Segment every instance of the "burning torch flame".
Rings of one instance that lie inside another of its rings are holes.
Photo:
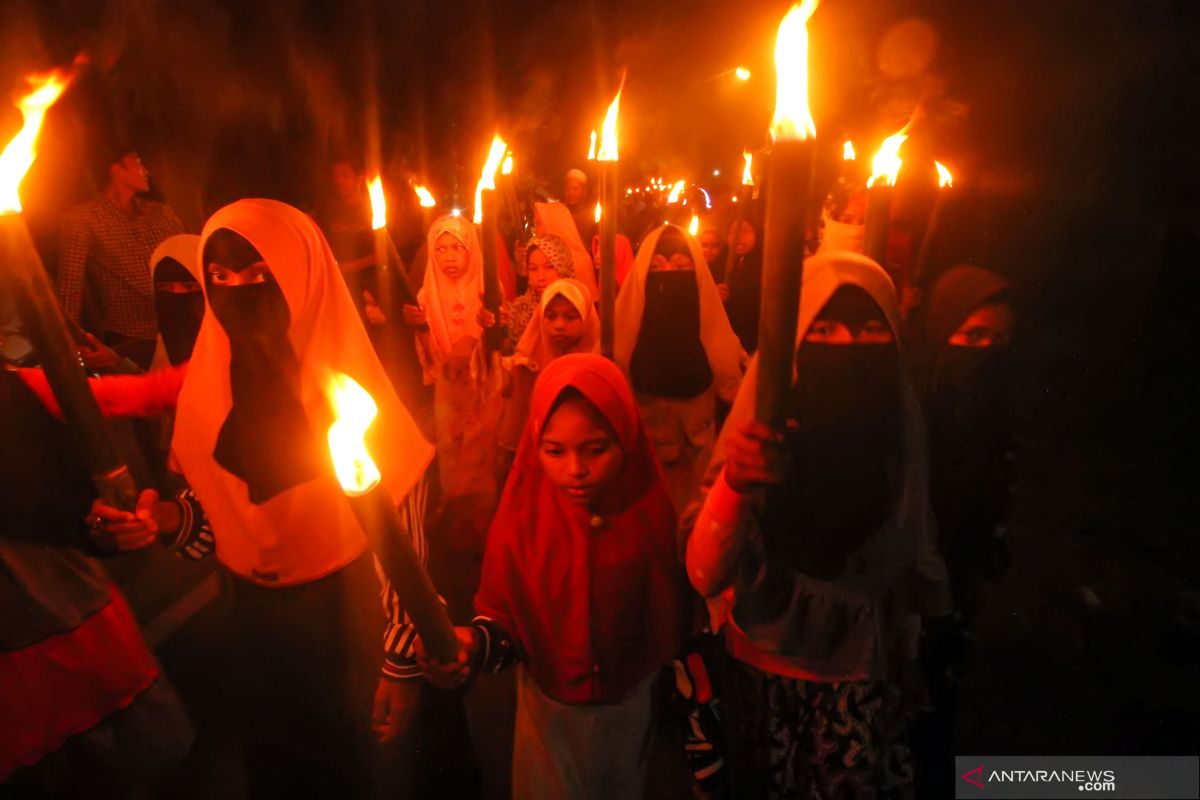
[[[938,173],[939,179],[939,188],[952,187],[952,174],[944,165],[939,162],[935,161],[935,167]]]
[[[601,221],[602,215],[602,206],[600,201],[597,201],[595,207],[594,216],[594,220],[597,224]]]
[[[368,190],[372,215],[372,220],[371,224],[372,230],[379,230],[387,227],[387,220],[386,203],[380,176],[377,175],[368,185]]]
[[[495,175],[507,150],[507,143],[496,133],[492,141],[491,147],[476,188],[474,215],[473,220],[475,224],[482,224],[483,219],[482,200],[482,193],[486,190],[495,190]]]
[[[743,66],[738,66],[734,71],[735,76],[742,81],[747,81],[751,76],[750,70]]]
[[[885,185],[895,185],[902,162],[898,155],[898,151],[907,138],[907,125],[901,131],[885,139],[872,161],[872,174],[867,183],[868,189],[880,180]]]
[[[679,201],[685,187],[685,180],[678,180],[673,186],[668,196],[667,203],[669,206]]]
[[[794,5],[780,24],[776,41],[775,58],[777,77],[777,93],[775,110],[770,132],[773,141],[788,140],[804,140],[815,137],[816,132],[808,101],[808,39],[807,22],[817,8],[818,0],[803,0],[800,4]]]
[[[501,167],[501,175],[511,175],[513,171],[513,156],[511,152],[508,152],[505,157]]]
[[[365,434],[378,413],[378,407],[369,393],[350,376],[334,372],[327,387],[327,393],[336,420],[330,425],[327,438],[335,474],[344,492],[351,497],[365,495],[381,482],[381,473],[365,447]]]
[[[590,135],[590,143],[587,160],[591,161],[596,160],[597,132],[594,128]]]
[[[436,206],[436,200],[429,190],[424,186],[416,183],[413,188],[419,199],[420,206],[424,208],[431,208]]]
[[[699,218],[693,213],[688,228],[689,234],[694,237],[698,234],[699,228]]]
[[[850,140],[846,140],[843,145],[843,160],[856,160],[856,153],[853,145]]]
[[[754,181],[752,169],[753,163],[753,155],[749,150],[744,150],[743,154],[744,160],[744,166],[741,183],[745,186],[754,186]]]
[[[608,109],[603,123],[596,160],[603,161],[618,161],[618,146],[617,125],[620,100],[626,77],[623,73],[618,91]]]
[[[36,143],[46,112],[57,100],[70,83],[70,77],[56,72],[33,76],[28,79],[32,90],[17,103],[23,115],[23,126],[0,154],[0,214],[20,213],[22,208],[18,192],[19,186],[36,157]]]

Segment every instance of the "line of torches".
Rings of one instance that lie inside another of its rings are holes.
[[[776,104],[769,132],[771,147],[757,159],[746,149],[741,184],[733,200],[738,205],[737,222],[755,184],[755,166],[765,181],[762,294],[757,369],[756,418],[776,427],[782,423],[783,404],[790,382],[811,198],[816,129],[808,104],[808,23],[820,0],[804,0],[789,11],[779,26],[775,51],[777,78]],[[71,74],[55,73],[29,78],[31,90],[19,103],[25,124],[0,155],[0,263],[34,310],[27,324],[39,350],[50,382],[103,497],[129,508],[136,493],[127,468],[121,463],[87,383],[60,308],[23,219],[18,189],[36,154],[36,142],[45,114],[70,83]],[[361,525],[378,533],[400,551],[403,576],[395,587],[421,635],[436,658],[451,658],[455,638],[447,615],[401,524],[394,502],[381,487],[383,477],[363,441],[378,411],[374,400],[351,375],[333,374],[325,390],[335,418],[327,437],[330,465]],[[588,157],[600,166],[600,193],[595,215],[600,227],[600,305],[603,354],[612,356],[619,165],[617,127],[624,75],[599,130],[591,132]],[[476,187],[473,221],[481,226],[486,306],[494,312],[499,308],[497,172],[506,177],[505,202],[512,190],[513,157],[499,132],[493,138]],[[868,184],[867,254],[883,264],[891,196],[901,164],[898,151],[907,137],[907,127],[885,139],[874,159]],[[368,184],[377,261],[386,280],[395,277],[415,301],[387,230],[387,210],[381,177],[377,175]],[[668,206],[679,202],[687,185],[682,179],[669,186],[661,177],[649,181],[644,191],[666,193]],[[942,203],[940,192],[915,270],[922,271],[926,247],[939,221]],[[409,183],[423,209],[436,207],[436,200],[424,185]],[[951,187],[951,173],[938,162],[939,186]],[[856,159],[852,142],[843,143],[843,159]],[[688,231],[696,235],[700,221],[693,212]],[[644,190],[629,187],[626,196]]]

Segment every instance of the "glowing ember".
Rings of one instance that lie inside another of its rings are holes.
[[[770,130],[772,141],[791,140],[803,140],[815,137],[816,132],[808,101],[808,39],[807,22],[818,6],[818,0],[803,0],[800,4],[794,5],[780,24],[776,41],[775,60],[777,75],[777,94],[774,115]]]
[[[747,81],[752,76],[749,70],[743,66],[739,66],[734,71],[735,76],[742,81]]]
[[[744,150],[743,154],[744,162],[744,166],[741,183],[745,186],[754,186],[754,181],[752,169],[753,163],[753,155],[749,150]]]
[[[596,160],[597,132],[594,128],[590,135],[590,142],[588,154],[588,161]]]
[[[868,188],[872,186],[880,180],[884,185],[895,185],[902,162],[898,154],[900,148],[906,139],[908,126],[906,125],[901,131],[886,138],[872,161],[872,174],[867,183]]]
[[[602,208],[601,204],[598,200],[595,206],[594,216],[594,220],[597,224],[601,221],[602,215]]]
[[[473,222],[481,225],[483,220],[482,199],[482,193],[486,190],[495,190],[495,175],[507,150],[507,144],[499,135],[495,134],[476,189]]]
[[[511,175],[513,171],[513,154],[510,152],[505,155],[505,157],[501,167],[501,175]]]
[[[424,186],[416,183],[413,188],[419,199],[420,206],[424,208],[432,208],[436,206],[436,200],[429,190]]]
[[[843,160],[856,160],[856,153],[853,145],[850,140],[846,140],[843,145]]]
[[[935,167],[938,173],[939,179],[939,188],[952,187],[952,174],[944,165],[939,162],[935,161]]]
[[[685,187],[685,180],[678,180],[673,186],[669,193],[667,203],[670,205],[678,202]]]
[[[699,228],[699,217],[693,214],[688,227],[688,231],[690,235],[695,236],[698,234]]]
[[[36,143],[46,112],[58,99],[70,83],[71,77],[58,71],[29,77],[30,92],[16,103],[23,115],[23,126],[0,154],[0,214],[20,213],[22,209],[18,191],[20,185],[36,156]]]
[[[368,189],[372,214],[371,230],[379,230],[387,227],[387,218],[386,203],[382,186],[381,177],[377,175],[368,185]]]
[[[626,75],[623,73],[618,91],[607,111],[603,124],[596,159],[600,161],[618,161],[618,144],[617,125],[620,99],[622,94]]]
[[[336,476],[344,492],[350,496],[361,496],[375,488],[381,482],[381,473],[365,447],[364,436],[378,413],[377,405],[369,393],[351,377],[340,373],[333,373],[327,386],[327,395],[335,417],[327,436],[331,458]]]

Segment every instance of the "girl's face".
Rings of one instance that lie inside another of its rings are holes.
[[[540,296],[541,292],[551,283],[559,277],[557,272],[552,265],[544,252],[536,248],[531,250],[527,258],[528,272],[528,284],[533,290],[536,296]]]
[[[947,342],[950,346],[973,348],[1003,347],[1010,341],[1014,318],[1012,307],[1006,303],[992,303],[977,308],[950,337]]]
[[[209,263],[206,268],[212,286],[223,287],[236,287],[270,283],[274,283],[275,279],[265,260],[251,264],[240,270],[214,261]]]
[[[651,258],[650,271],[669,271],[692,270],[696,269],[692,258],[688,255],[678,253],[667,256],[657,253]]]
[[[750,223],[743,221],[739,227],[731,226],[729,233],[729,245],[734,248],[736,255],[744,255],[752,250],[755,246],[757,241],[757,237],[753,227]]]
[[[551,482],[573,504],[584,507],[592,507],[612,485],[620,472],[624,455],[607,421],[590,403],[581,397],[575,396],[563,400],[546,421],[539,445],[539,459],[544,472]]]
[[[564,353],[577,345],[582,337],[584,330],[584,321],[579,311],[569,300],[557,294],[544,308],[541,325],[543,332],[557,352]]]
[[[466,274],[469,262],[469,254],[466,246],[450,233],[444,232],[436,239],[434,245],[434,259],[437,266],[450,280],[457,280]]]
[[[705,230],[700,234],[699,241],[703,255],[707,263],[711,265],[720,253],[720,246],[719,237],[716,231],[710,230]]]

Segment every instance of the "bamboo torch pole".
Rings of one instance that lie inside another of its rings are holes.
[[[625,79],[624,73],[618,91],[609,107],[604,120],[596,159],[599,164],[601,178],[600,223],[600,276],[601,352],[606,358],[613,359],[616,292],[616,240],[619,218],[619,163],[617,125],[619,112],[619,105]]]

